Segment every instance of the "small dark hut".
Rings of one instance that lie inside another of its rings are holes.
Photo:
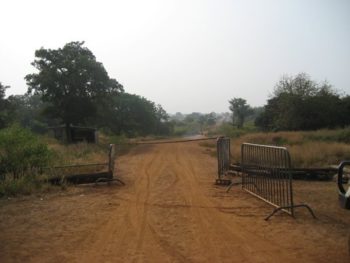
[[[98,133],[96,128],[85,127],[70,125],[69,128],[69,133],[68,135],[71,139],[67,138],[66,126],[64,125],[59,125],[61,126],[51,127],[48,129],[52,131],[52,133],[53,137],[59,140],[66,142],[73,143],[80,142],[97,143],[98,141]]]

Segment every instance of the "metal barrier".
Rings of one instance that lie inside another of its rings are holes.
[[[293,199],[293,195],[291,165],[291,161],[289,153],[286,148],[254,144],[244,143],[241,147],[241,166],[243,174],[242,181],[242,188],[246,191],[273,206],[276,207],[273,211],[265,220],[267,220],[277,212],[280,211],[284,211],[294,217],[294,209],[298,207],[306,207],[315,219],[314,213],[308,205],[304,204],[295,205]]]
[[[108,158],[108,162],[106,163],[83,164],[79,165],[71,165],[61,166],[49,167],[45,169],[47,173],[51,175],[48,181],[53,184],[60,184],[64,182],[64,181],[76,184],[87,183],[92,183],[107,182],[116,181],[123,185],[125,183],[115,176],[114,175],[115,155],[116,157],[115,145],[110,143],[109,147]]]
[[[218,178],[222,178],[223,175],[229,170],[230,164],[230,139],[225,137],[219,137],[217,140],[217,149],[218,169]]]
[[[215,183],[222,184],[228,184],[231,182],[228,180],[223,179],[227,172],[230,168],[230,139],[225,137],[218,137],[217,140],[217,150],[218,170],[218,178]]]

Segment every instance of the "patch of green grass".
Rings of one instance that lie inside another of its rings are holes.
[[[62,190],[62,187],[60,187],[54,186],[40,179],[33,176],[24,176],[20,178],[16,180],[15,180],[8,178],[2,181],[0,181],[0,198],[5,196],[9,196],[28,195],[35,193],[46,193],[59,190]]]
[[[13,126],[0,130],[0,178],[6,178],[7,176],[11,176],[15,179],[19,179],[21,177],[39,170],[48,165],[48,164],[52,158],[52,153],[49,149],[47,144],[42,142],[39,136],[37,136],[27,129],[22,128],[18,125],[13,125]]]
[[[222,124],[218,126],[214,129],[210,129],[208,132],[209,137],[210,136],[214,136],[218,135],[227,137],[232,138],[237,138],[249,133],[252,133],[257,131],[256,127],[251,123],[246,123],[244,127],[239,129],[234,126],[231,125],[233,124],[227,123],[222,123]]]
[[[0,144],[8,143],[4,147],[0,148],[0,164],[11,163],[18,164],[21,169],[20,177],[6,170],[2,170],[5,165],[0,166],[0,196],[7,196],[24,195],[46,191],[57,188],[46,183],[45,176],[99,172],[102,169],[106,169],[106,166],[90,166],[57,168],[51,168],[56,166],[79,165],[101,163],[108,163],[108,158],[109,144],[112,143],[116,144],[116,156],[127,153],[134,146],[127,144],[129,140],[124,136],[107,136],[102,134],[100,137],[100,143],[96,144],[90,144],[85,142],[68,145],[46,136],[35,136],[20,128],[16,127],[11,130],[2,130],[2,138],[8,138],[6,141],[2,140]],[[37,159],[44,154],[41,153],[50,153],[49,157],[43,162],[33,168],[26,164],[38,163]],[[28,151],[35,148],[36,144],[42,147],[43,151]],[[21,150],[24,150],[24,157],[21,157]],[[29,155],[27,162],[22,161]],[[42,170],[43,174],[39,174]]]

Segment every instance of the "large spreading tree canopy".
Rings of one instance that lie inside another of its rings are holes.
[[[48,103],[45,113],[49,116],[57,119],[63,122],[67,127],[71,124],[83,124],[89,119],[93,118],[97,114],[98,105],[111,96],[123,91],[123,87],[114,79],[110,78],[102,63],[98,62],[92,52],[87,48],[83,46],[85,42],[70,42],[62,48],[54,49],[47,49],[41,48],[34,53],[36,58],[32,64],[38,71],[38,73],[30,74],[25,77],[28,87],[28,93],[39,94],[43,100]]]
[[[111,106],[106,109],[104,113],[104,117],[100,119],[109,122],[102,125],[115,134],[124,134],[131,137],[136,136],[145,136],[151,134],[164,135],[172,133],[172,125],[168,120],[169,116],[168,115],[161,105],[157,105],[153,102],[143,97],[125,92],[111,97],[112,101]]]
[[[306,73],[300,73],[295,76],[283,76],[276,85],[272,96],[268,101],[259,117],[255,120],[255,124],[262,129],[267,130],[313,130],[323,128],[328,128],[341,127],[349,124],[349,100],[347,96],[343,98],[326,82],[320,83],[314,82]]]

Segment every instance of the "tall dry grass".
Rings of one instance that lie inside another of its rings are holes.
[[[297,145],[287,146],[291,155],[292,163],[293,167],[326,167],[334,165],[338,165],[342,160],[350,160],[350,146],[349,144],[334,142],[322,142],[310,141],[301,145]]]
[[[103,163],[107,162],[108,158],[108,147],[106,146],[96,144],[80,143],[70,145],[66,145],[58,143],[49,143],[49,148],[53,150],[55,154],[55,159],[53,164],[54,166],[65,165],[79,164],[98,163]]]
[[[231,141],[231,154],[234,162],[240,162],[241,155],[240,150],[241,144],[245,142],[269,145],[282,146],[287,147],[291,155],[292,163],[293,167],[328,167],[332,165],[338,165],[343,160],[350,159],[350,144],[347,143],[350,139],[346,134],[350,134],[350,129],[339,129],[337,130],[301,131],[297,132],[252,133],[244,135],[238,138],[233,138]]]
[[[108,160],[109,144],[116,144],[116,154],[117,156],[125,154],[134,146],[128,145],[129,139],[124,136],[108,135],[101,133],[99,135],[99,142],[95,144],[91,143],[82,142],[68,145],[61,142],[51,137],[46,136],[42,136],[41,139],[43,142],[47,143],[49,148],[54,152],[55,157],[51,166],[71,165],[76,164],[106,163]]]

